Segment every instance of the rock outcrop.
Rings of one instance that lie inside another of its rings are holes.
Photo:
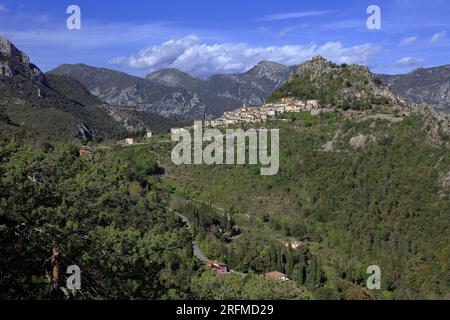
[[[345,64],[339,65],[333,63],[320,56],[316,56],[311,60],[300,65],[290,77],[288,82],[275,91],[269,99],[272,102],[284,97],[293,97],[302,100],[316,99],[324,106],[337,107],[343,109],[363,110],[372,108],[372,106],[401,103],[400,99],[385,85],[372,74],[367,67],[359,65],[349,65]]]
[[[450,115],[446,113],[436,111],[432,106],[428,105],[423,105],[411,104],[411,110],[419,115],[424,122],[424,129],[426,132],[429,140],[431,144],[435,145],[444,146],[450,147]]]
[[[11,77],[19,75],[29,78],[42,84],[46,83],[45,77],[39,68],[32,64],[28,56],[19,50],[7,39],[3,37],[0,37],[0,76],[7,77]]]

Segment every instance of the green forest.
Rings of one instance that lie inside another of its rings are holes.
[[[79,150],[81,144],[75,142],[65,143],[58,142],[50,143],[35,139],[31,145],[19,141],[3,138],[0,144],[0,254],[0,299],[251,299],[308,299],[309,295],[303,290],[290,283],[279,283],[255,274],[244,278],[234,276],[221,280],[211,273],[193,256],[191,235],[170,207],[171,194],[160,180],[165,170],[158,165],[154,152],[146,146],[125,148],[119,147],[96,150],[90,157],[80,157]],[[65,270],[70,265],[76,265],[81,269],[82,281],[81,289],[73,293],[64,289],[66,279]],[[59,253],[59,290],[54,289],[52,256],[55,250]],[[223,286],[224,292],[216,292],[218,285]]]
[[[284,273],[301,288],[306,288],[316,299],[429,299],[446,297],[450,289],[448,277],[449,258],[449,217],[450,207],[449,192],[442,183],[442,176],[450,170],[450,154],[449,149],[430,145],[421,119],[414,114],[400,122],[393,123],[383,120],[356,120],[342,117],[339,113],[330,113],[312,117],[309,113],[283,114],[280,119],[267,124],[281,129],[280,172],[277,176],[260,176],[258,167],[246,165],[238,166],[174,166],[166,162],[167,176],[165,183],[177,199],[176,205],[194,220],[197,239],[204,251],[240,272],[261,273],[277,270]],[[371,265],[379,265],[382,271],[382,290],[366,291],[367,267]],[[363,148],[352,147],[348,142],[359,133],[371,137]],[[326,152],[322,146],[332,140],[335,150]],[[191,199],[183,202],[178,198]]]
[[[4,121],[0,146],[0,285],[0,299],[334,299],[338,300],[369,299],[444,299],[449,293],[449,190],[442,182],[442,176],[450,170],[450,150],[429,143],[423,121],[413,114],[399,122],[371,118],[353,119],[336,112],[313,116],[305,112],[285,114],[265,125],[280,128],[280,172],[274,176],[261,176],[258,166],[245,165],[175,166],[169,160],[172,145],[167,134],[155,136],[145,144],[126,147],[107,142],[91,144],[93,152],[87,156],[80,156],[81,143],[77,140],[57,141],[28,134]],[[209,258],[227,264],[234,272],[222,277],[212,272],[193,254],[193,240]],[[75,292],[64,290],[68,265],[78,265],[82,272],[82,289]],[[366,268],[377,264],[382,270],[382,290],[368,290]],[[284,273],[291,281],[280,281],[263,275],[274,270]],[[351,138],[362,134],[368,137],[364,147],[351,146]],[[191,231],[180,218],[180,214],[190,219]],[[58,275],[55,280],[55,251],[58,258]],[[322,148],[332,140],[332,151]]]

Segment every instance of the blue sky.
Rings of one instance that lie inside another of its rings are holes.
[[[45,71],[64,63],[81,63],[110,68],[140,75],[166,67],[173,67],[204,77],[217,73],[243,72],[259,61],[265,59],[287,64],[301,63],[316,54],[320,54],[339,63],[347,62],[364,64],[376,73],[406,73],[418,67],[429,67],[450,63],[450,0],[419,0],[364,1],[358,0],[327,1],[323,0],[299,1],[279,0],[275,1],[237,0],[218,1],[204,0],[129,0],[125,1],[87,0],[0,0],[0,34],[9,38],[21,49],[30,55],[32,61]],[[81,30],[68,30],[66,26],[67,6],[75,4],[81,8]],[[381,10],[382,30],[369,30],[365,24],[369,15],[366,11],[369,5],[378,5]]]

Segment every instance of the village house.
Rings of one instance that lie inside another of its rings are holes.
[[[283,245],[288,248],[289,247],[293,249],[297,249],[301,247],[301,242],[297,240],[290,240],[286,241],[282,241]]]
[[[80,157],[87,157],[91,155],[92,154],[92,150],[88,147],[84,147],[80,149],[79,152]]]
[[[226,264],[218,262],[219,261],[208,261],[206,264],[207,268],[217,273],[222,274],[229,273],[230,271],[229,267]]]
[[[133,145],[134,143],[134,139],[132,138],[126,138],[125,140],[125,144],[128,145]]]
[[[154,134],[150,131],[147,131],[146,134],[146,138],[151,138],[153,135]]]
[[[185,129],[183,128],[172,128],[171,130],[171,134],[178,134],[182,133]]]
[[[283,281],[289,281],[289,278],[284,274],[278,271],[272,271],[274,272],[269,272],[264,274],[264,276],[270,278]]]

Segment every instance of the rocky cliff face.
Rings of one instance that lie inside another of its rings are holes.
[[[438,146],[450,147],[450,115],[446,113],[436,111],[432,106],[426,105],[410,104],[411,111],[412,111],[420,115],[421,119],[425,120],[424,121],[424,129],[427,133],[428,138],[431,144]]]
[[[219,75],[213,76],[207,80],[207,88],[211,91],[216,92],[217,95],[225,97],[239,101],[240,103],[245,100],[250,104],[258,105],[262,104],[269,94],[287,81],[292,68],[271,62],[267,61],[263,61],[245,73],[233,75]]]
[[[450,65],[431,68],[421,68],[404,75],[379,75],[377,76],[399,95],[412,102],[430,104],[438,111],[450,113]]]
[[[129,108],[113,107],[114,106],[104,104],[102,107],[112,118],[123,125],[128,132],[150,131],[154,134],[168,132],[171,128],[184,127],[192,124],[191,121],[172,116],[173,117],[164,117],[160,115],[133,108]]]
[[[30,60],[28,56],[19,50],[7,39],[3,37],[0,37],[0,76],[7,77],[11,77],[21,75],[34,81],[44,84],[45,82],[45,78],[43,74],[34,64],[30,63]]]

